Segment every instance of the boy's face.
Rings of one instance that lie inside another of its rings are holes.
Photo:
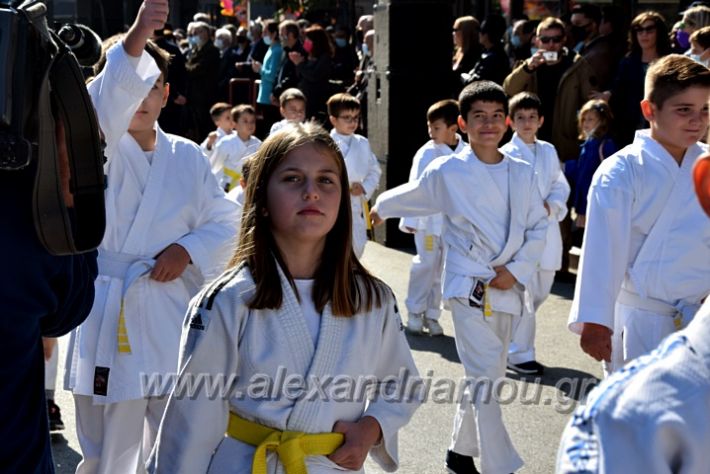
[[[699,86],[693,86],[667,99],[661,109],[647,99],[641,102],[642,111],[644,116],[651,124],[652,137],[667,148],[685,149],[705,137],[708,124],[708,99],[710,95],[710,88]]]
[[[513,129],[521,138],[525,143],[531,143],[535,141],[537,131],[543,125],[544,118],[539,116],[538,110],[533,109],[520,109],[515,112],[511,118],[511,125]]]
[[[458,128],[458,124],[447,125],[444,119],[438,119],[431,122],[427,121],[428,132],[429,136],[435,144],[447,144],[452,143],[455,135]]]
[[[234,128],[234,124],[231,118],[231,114],[229,110],[225,110],[224,112],[217,117],[214,121],[215,125],[225,131],[229,132]]]
[[[282,117],[289,121],[302,122],[305,118],[305,103],[301,100],[288,100],[280,109]]]
[[[499,143],[506,131],[507,127],[505,121],[506,116],[503,104],[495,102],[477,100],[473,104],[466,118],[459,116],[459,126],[467,135],[472,146],[476,146],[497,149]]]
[[[129,132],[140,132],[152,130],[158,118],[163,107],[166,105],[169,92],[169,85],[165,83],[162,74],[155,83],[146,97],[141,103],[134,115],[129,125]]]
[[[253,135],[256,129],[256,118],[254,114],[244,112],[240,115],[236,123],[236,130],[240,137],[247,138]]]
[[[344,135],[350,135],[356,132],[359,125],[360,111],[357,109],[351,109],[349,110],[341,111],[338,116],[329,116],[330,121],[337,133]]]

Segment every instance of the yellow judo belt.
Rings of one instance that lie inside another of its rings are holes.
[[[228,186],[229,187],[228,191],[230,191],[239,184],[241,178],[241,174],[236,171],[226,167],[223,168],[223,173],[229,177],[231,178],[231,180]]]
[[[232,438],[256,447],[252,464],[252,474],[267,474],[266,458],[267,450],[275,450],[287,474],[307,474],[305,456],[328,455],[333,453],[342,443],[344,439],[342,433],[330,433],[308,434],[302,432],[288,431],[281,431],[244,419],[232,412],[230,415],[227,433]]]

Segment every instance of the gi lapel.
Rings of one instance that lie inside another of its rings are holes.
[[[156,147],[142,199],[135,217],[122,248],[122,252],[140,255],[145,252],[144,245],[145,240],[150,231],[157,208],[162,199],[163,183],[168,172],[169,161],[170,143],[164,133],[156,126]]]
[[[508,226],[508,233],[506,242],[500,253],[491,264],[491,266],[498,266],[507,263],[520,246],[524,238],[525,222],[527,218],[527,210],[529,203],[529,193],[531,188],[529,185],[529,176],[524,172],[531,171],[527,163],[508,157],[509,163],[508,184],[510,208]]]
[[[691,172],[696,159],[702,152],[696,144],[688,148],[682,161],[681,166],[677,166],[676,161],[663,147],[650,137],[644,136],[644,147],[649,150],[642,155],[647,159],[658,160],[668,172],[668,179],[673,181],[671,192],[645,239],[628,273],[639,295],[643,297],[647,297],[643,282],[646,275],[646,265],[654,260],[656,253],[660,250],[679,211],[689,200],[694,201],[695,199],[692,183]]]
[[[464,159],[473,166],[472,175],[475,181],[475,185],[482,191],[478,194],[486,197],[485,204],[489,206],[494,213],[504,216],[507,212],[505,199],[488,170],[486,165],[480,161],[471,148],[469,148]]]

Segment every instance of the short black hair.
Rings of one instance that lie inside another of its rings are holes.
[[[441,100],[430,106],[427,112],[427,119],[431,124],[437,120],[443,120],[447,126],[456,125],[459,112],[458,103],[452,99],[447,99],[445,100]]]
[[[458,99],[461,117],[466,120],[474,102],[479,101],[500,103],[507,115],[508,103],[507,97],[502,87],[494,82],[485,80],[474,82],[465,87],[461,92]]]
[[[602,19],[602,11],[600,7],[596,5],[589,3],[585,3],[583,4],[579,4],[573,7],[570,14],[581,14],[592,21],[599,25]]]
[[[539,117],[543,117],[543,110],[541,100],[536,94],[529,92],[520,92],[512,97],[509,101],[508,107],[509,109],[509,116],[512,118],[518,110],[533,110],[537,111]]]

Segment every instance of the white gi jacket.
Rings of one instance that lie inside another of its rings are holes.
[[[261,144],[261,140],[252,136],[245,142],[235,133],[221,139],[214,147],[214,152],[210,159],[212,170],[220,185],[224,190],[227,185],[233,188],[239,185],[239,178],[242,172],[242,165],[245,158],[256,152]]]
[[[208,162],[194,142],[156,130],[156,146],[151,165],[138,144],[127,132],[132,116],[161,73],[146,51],[134,67],[120,42],[108,51],[106,67],[88,86],[107,144],[106,232],[99,249],[99,275],[95,283],[96,296],[92,310],[86,321],[72,333],[64,386],[76,394],[92,396],[97,404],[142,398],[156,393],[143,393],[140,373],[171,372],[176,368],[182,317],[191,298],[196,294],[204,280],[219,273],[226,264],[235,230],[236,205],[225,198],[212,175]],[[163,284],[146,276],[154,264],[156,255],[172,243],[178,243],[189,252],[191,262],[181,277]],[[129,353],[119,353],[118,331],[122,300]]]
[[[350,196],[351,200],[353,227],[353,246],[358,257],[362,254],[367,240],[367,220],[370,216],[364,216],[363,209],[363,202],[368,200],[378,187],[381,171],[377,158],[372,151],[368,139],[360,135],[354,134],[347,136],[339,134],[333,129],[331,135],[339,147],[344,157],[348,178],[350,184],[360,182],[366,193],[362,196]]]
[[[215,130],[217,137],[216,141],[212,145],[211,149],[208,149],[207,146],[209,140],[209,136],[205,138],[201,144],[200,143],[200,148],[205,156],[207,156],[211,163],[213,159],[213,155],[215,151],[217,144],[224,138],[229,135],[220,127],[217,127]]]
[[[702,299],[710,293],[710,221],[702,209],[695,195],[691,172],[695,162],[708,148],[700,142],[688,148],[680,166],[658,142],[652,139],[648,130],[637,131],[633,143],[602,162],[594,176],[589,194],[587,220],[574,299],[568,322],[572,332],[581,333],[582,323],[591,322],[614,329],[614,307],[621,290],[637,299],[677,309],[687,322],[697,309]]]
[[[605,380],[590,393],[586,405],[578,408],[563,433],[557,460],[557,473],[622,474],[664,474],[674,472],[689,474],[705,474],[710,469],[710,301],[706,301],[694,319],[686,329],[671,335],[654,351],[631,362]]]
[[[469,298],[475,276],[488,281],[495,276],[494,266],[505,265],[520,284],[510,290],[489,289],[492,310],[520,315],[524,288],[537,268],[547,230],[548,219],[531,164],[505,155],[503,159],[509,162],[509,191],[510,213],[506,207],[506,201],[483,163],[478,159],[470,147],[466,147],[463,151],[455,155],[437,158],[425,170],[420,179],[386,191],[379,195],[376,204],[379,215],[384,219],[392,217],[417,217],[442,212],[445,223],[442,236],[446,249],[443,291],[443,298]],[[505,222],[505,215],[510,215],[510,220]]]
[[[456,134],[458,141],[457,147],[453,151],[447,144],[437,144],[431,139],[417,151],[413,159],[409,177],[409,182],[413,182],[418,179],[429,164],[435,159],[442,156],[447,156],[461,152],[468,144],[462,140],[461,136]],[[428,216],[416,218],[416,217],[401,218],[399,227],[401,231],[407,232],[406,227],[413,228],[427,235],[441,236],[442,231],[443,219],[442,215],[440,213]]]
[[[561,169],[559,159],[555,147],[550,143],[540,140],[535,140],[535,153],[515,132],[511,140],[501,148],[501,152],[530,163],[534,167],[539,191],[544,201],[548,203],[550,210],[545,247],[539,262],[539,269],[555,271],[561,269],[562,253],[562,241],[560,229],[558,223],[564,219],[568,211],[566,203],[570,192],[570,187]]]
[[[150,473],[250,473],[255,448],[225,435],[230,410],[245,418],[276,429],[316,433],[331,432],[336,420],[355,421],[364,416],[372,416],[379,422],[383,434],[381,443],[371,449],[370,454],[386,471],[393,471],[398,467],[397,433],[410,419],[420,402],[392,402],[380,397],[367,404],[365,400],[337,400],[331,389],[337,385],[321,386],[324,392],[315,397],[291,397],[282,395],[283,380],[294,377],[324,381],[330,378],[359,380],[363,377],[373,377],[380,383],[386,377],[398,377],[403,370],[414,376],[418,375],[391,290],[383,286],[383,303],[381,307],[349,317],[334,317],[328,304],[323,311],[317,344],[314,343],[296,295],[279,268],[284,301],[278,310],[249,310],[248,303],[253,296],[255,286],[247,266],[225,272],[211,287],[224,287],[218,294],[209,288],[193,300],[184,324],[180,352],[179,381],[202,374],[212,377],[237,375],[235,384],[227,397],[209,397],[204,389],[183,397],[171,394],[149,464]],[[340,468],[324,456],[308,456],[305,461],[310,474],[343,472]],[[250,383],[256,374],[262,374],[274,382],[274,391],[257,399],[250,395]],[[268,473],[283,473],[283,467],[273,451],[267,457]]]

